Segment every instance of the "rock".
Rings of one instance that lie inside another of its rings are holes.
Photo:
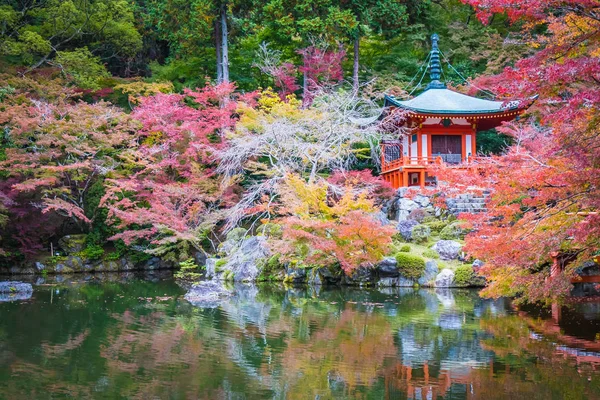
[[[396,216],[396,221],[400,222],[402,221],[406,221],[408,218],[410,214],[411,213],[407,210],[398,210]]]
[[[46,267],[43,263],[39,262],[35,262],[35,268],[40,272],[46,269]]]
[[[388,219],[387,214],[381,211],[376,213],[375,213],[372,215],[375,220],[377,221],[383,226],[389,225],[392,222]]]
[[[434,286],[438,288],[448,288],[453,286],[454,279],[454,275],[455,275],[453,271],[449,269],[443,269],[436,277]]]
[[[206,259],[206,269],[208,277],[214,277],[221,279],[250,282],[255,282],[260,273],[259,266],[261,261],[270,256],[270,251],[266,243],[266,237],[262,236],[252,236],[243,239],[237,243],[238,238],[236,237],[223,243],[221,249],[227,249],[226,257],[218,260],[213,258]]]
[[[397,197],[402,198],[403,198],[409,189],[408,187],[399,187],[401,188],[397,189]]]
[[[207,258],[206,254],[203,252],[199,252],[201,251],[194,253],[194,257],[193,257],[196,264],[197,265],[201,267],[205,265]]]
[[[382,278],[378,279],[377,286],[382,287],[394,287],[398,286],[398,279],[394,277],[384,277]]]
[[[317,269],[313,269],[309,272],[308,277],[308,284],[312,286],[320,286],[323,284],[323,280],[321,277],[321,275]]]
[[[398,200],[397,205],[397,209],[400,210],[405,210],[409,211],[409,212],[414,210],[420,208],[419,204],[412,200],[404,198],[402,198]]]
[[[440,240],[431,248],[436,251],[439,255],[441,260],[452,260],[458,258],[458,256],[462,247],[460,243],[450,240]]]
[[[231,296],[232,292],[224,288],[220,282],[213,280],[209,281],[204,281],[193,285],[189,291],[185,294],[184,298],[189,302],[195,306],[205,308],[214,308],[220,305],[223,300]]]
[[[0,281],[0,302],[12,301],[19,300],[26,300],[32,297],[33,290],[31,283],[26,283],[18,281]]]
[[[386,257],[377,265],[377,269],[381,277],[399,277],[399,272],[396,259],[393,257]]]
[[[425,196],[426,195],[417,194],[413,199],[413,201],[419,205],[424,208],[429,206],[431,203],[429,197]]]
[[[324,283],[331,284],[339,284],[343,275],[341,268],[337,267],[329,266],[331,267],[324,267],[318,268],[318,272],[319,272]]]
[[[306,269],[297,267],[288,266],[286,269],[286,274],[285,281],[287,282],[298,283],[302,283],[306,282],[307,278],[307,276]]]
[[[438,274],[439,270],[438,266],[436,262],[432,260],[428,260],[425,264],[425,270],[423,275],[418,280],[418,284],[422,286],[433,286],[433,282],[434,282]]]
[[[361,267],[354,269],[351,275],[344,274],[343,280],[346,285],[353,286],[361,286],[373,283],[375,279],[375,269],[370,267]]]
[[[418,225],[418,222],[413,220],[406,220],[398,223],[396,227],[397,230],[403,238],[404,240],[409,241],[412,239],[412,231],[415,226]]]
[[[414,287],[416,283],[414,280],[407,278],[403,276],[399,276],[397,280],[397,286],[400,287]]]
[[[77,253],[83,251],[86,246],[86,234],[76,234],[70,235],[65,236],[58,240],[58,244],[63,251],[67,254],[72,254]]]

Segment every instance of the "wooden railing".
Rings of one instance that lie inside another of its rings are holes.
[[[386,160],[382,156],[382,172],[394,170],[403,167],[425,167],[429,165],[439,165],[446,164],[441,156],[429,157],[413,157],[403,156],[393,160]],[[465,167],[475,163],[484,161],[486,157],[468,156],[464,158],[463,157],[460,163],[450,163],[449,165],[460,167]]]

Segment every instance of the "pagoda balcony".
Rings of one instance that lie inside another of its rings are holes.
[[[405,156],[390,160],[385,160],[382,156],[381,169],[382,173],[405,168],[426,168],[435,165],[448,165],[458,167],[468,167],[475,163],[483,161],[486,157],[468,156],[463,158],[461,154],[441,154],[433,156],[425,157],[420,156],[414,157]]]

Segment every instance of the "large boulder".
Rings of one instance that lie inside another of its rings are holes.
[[[419,206],[424,208],[428,207],[431,203],[429,197],[421,194],[417,194],[413,199],[413,201],[419,205]]]
[[[270,251],[267,245],[265,236],[251,236],[240,240],[238,238],[227,240],[221,248],[227,249],[226,256],[222,259],[218,260],[210,258],[206,260],[206,269],[208,277],[214,277],[218,279],[240,281],[255,282],[260,272],[260,266],[264,259],[270,256]]]
[[[397,221],[405,221],[413,210],[420,208],[419,204],[418,204],[412,200],[404,198],[400,198],[397,202],[395,207],[397,211],[396,217]]]
[[[65,236],[58,240],[58,243],[61,249],[67,254],[72,254],[80,252],[84,250],[86,246],[86,234],[74,234]]]
[[[344,284],[351,286],[362,286],[372,284],[375,280],[375,269],[367,266],[363,266],[353,270],[350,275],[344,274],[343,278]]]
[[[412,234],[413,228],[419,224],[417,221],[413,220],[405,220],[399,222],[396,227],[397,230],[400,234],[404,240],[408,241],[412,240]]]
[[[380,277],[399,277],[399,271],[395,257],[385,257],[376,267],[379,273]]]
[[[205,308],[214,308],[220,305],[223,300],[229,298],[233,293],[229,290],[223,287],[223,285],[218,281],[213,280],[209,281],[205,281],[194,284],[184,296],[185,299],[195,306]]]
[[[306,282],[307,278],[307,269],[302,267],[286,266],[286,272],[285,281],[293,283],[302,283]]]
[[[438,266],[436,262],[432,260],[428,260],[425,264],[425,270],[423,275],[417,281],[419,285],[424,286],[432,286],[438,274],[439,270]]]
[[[436,251],[439,255],[441,260],[452,260],[458,258],[460,252],[462,247],[460,243],[450,240],[440,240],[431,248]]]
[[[434,286],[438,288],[445,288],[452,287],[454,282],[454,275],[455,277],[454,271],[453,271],[449,269],[443,269],[436,277]]]
[[[12,301],[19,300],[26,300],[32,297],[33,290],[31,283],[26,283],[18,281],[0,281],[0,302]]]

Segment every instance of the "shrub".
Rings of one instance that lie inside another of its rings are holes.
[[[433,233],[439,234],[444,228],[448,225],[447,222],[439,220],[432,220],[434,221],[425,222],[425,220],[423,224],[429,227]]]
[[[268,223],[261,225],[257,230],[257,234],[260,235],[265,236],[269,238],[281,239],[283,235],[283,230],[281,225],[273,223]]]
[[[412,239],[413,241],[418,243],[426,241],[430,236],[431,235],[431,231],[429,227],[425,225],[417,225],[413,227],[412,232]]]
[[[405,253],[409,253],[411,250],[411,249],[410,245],[406,244],[401,246],[398,251],[401,252]]]
[[[80,254],[82,258],[85,258],[91,260],[96,260],[101,259],[105,252],[104,250],[101,246],[95,245],[88,245]]]
[[[460,265],[455,271],[455,276],[454,281],[457,286],[461,286],[463,287],[470,286],[474,275],[472,267],[469,265]]]
[[[440,233],[440,238],[444,240],[450,240],[459,239],[463,236],[464,232],[459,223],[453,223],[449,225],[448,225],[441,230]]]
[[[431,249],[427,249],[422,253],[424,257],[434,259],[439,259],[439,255],[435,250]]]
[[[405,276],[407,278],[412,279],[416,279],[420,278],[423,274],[425,270],[425,260],[421,257],[417,255],[407,253],[399,252],[396,256],[397,265],[401,275]]]
[[[181,279],[191,280],[198,279],[201,275],[200,270],[201,268],[196,264],[192,258],[191,258],[179,263],[180,268],[174,275],[176,278]]]
[[[231,231],[227,233],[226,238],[227,240],[236,241],[240,241],[245,238],[247,231],[246,229],[242,228],[236,228],[231,230]]]

